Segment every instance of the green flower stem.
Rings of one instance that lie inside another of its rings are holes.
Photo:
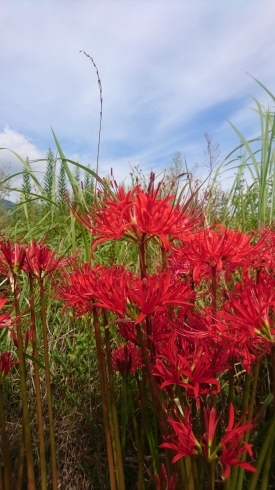
[[[244,414],[248,406],[250,397],[251,382],[252,380],[251,374],[249,374],[246,372],[245,376],[245,380],[244,384],[242,401],[241,410],[241,415],[245,415]],[[257,374],[257,369],[255,369],[254,378],[255,380],[255,374]]]
[[[140,432],[140,436],[139,434],[139,430],[137,421],[135,413],[135,409],[133,401],[131,388],[129,387],[128,380],[126,380],[126,392],[127,400],[129,401],[132,419],[134,431],[135,441],[137,454],[138,464],[138,490],[139,488],[143,489],[144,487],[144,480],[143,469],[144,459],[143,454],[144,450],[141,451],[141,440],[142,436],[144,437]],[[142,397],[139,398],[142,400]],[[138,385],[139,387],[139,382]]]
[[[3,387],[2,381],[0,381],[0,422],[1,430],[2,446],[4,466],[4,486],[5,490],[13,490],[11,465],[9,447],[8,439],[6,434],[5,419],[4,410]],[[2,474],[1,477],[2,479]]]
[[[269,475],[272,459],[274,443],[274,439],[270,444],[267,453],[265,460],[263,472],[262,471],[261,485],[260,490],[267,490],[269,481]],[[271,349],[271,363],[272,367],[273,385],[273,393],[274,399],[273,397],[274,405],[274,418],[275,416],[275,346],[273,345]]]
[[[18,342],[17,351],[19,363],[20,383],[22,406],[23,417],[24,439],[26,454],[28,477],[28,490],[35,490],[35,483],[32,450],[31,437],[29,419],[29,414],[27,398],[26,379],[26,372],[24,355],[23,340],[20,317],[19,300],[20,291],[17,285],[17,274],[13,273],[14,287],[14,302],[15,306],[16,318],[17,342]]]
[[[139,345],[141,349],[143,362],[145,367],[146,372],[152,396],[154,402],[160,425],[161,429],[166,429],[167,425],[166,419],[160,399],[158,389],[154,378],[152,373],[150,361],[148,355],[147,349],[144,341],[143,334],[140,324],[136,324],[136,328]]]
[[[140,439],[138,459],[139,460],[138,469],[138,490],[144,490],[144,477],[143,470],[144,458],[145,436],[145,426],[146,410],[145,412],[146,404],[146,375],[144,367],[142,370],[142,377],[140,397],[140,411],[141,415],[140,430]]]
[[[25,451],[24,432],[24,427],[22,427],[22,432],[20,449],[19,458],[18,472],[17,485],[16,489],[18,490],[22,490],[23,483],[24,465],[24,455]]]
[[[258,481],[261,471],[263,465],[267,454],[268,454],[270,445],[274,446],[272,445],[274,444],[275,428],[275,416],[273,416],[273,419],[265,438],[258,456],[256,466],[257,472],[252,474],[250,480],[248,490],[256,490],[257,485]]]
[[[116,445],[114,425],[112,408],[109,389],[109,385],[107,371],[105,355],[103,346],[102,342],[101,333],[100,334],[100,347],[102,364],[103,368],[103,372],[105,391],[107,407],[107,411],[109,420],[110,433],[113,454],[116,482],[119,489],[119,478],[120,478],[117,459]]]
[[[215,490],[215,468],[216,464],[215,461],[211,462],[206,464],[207,478],[207,490]]]
[[[252,384],[251,396],[250,401],[250,406],[247,418],[246,419],[246,423],[251,423],[253,415],[254,405],[256,394],[259,375],[260,365],[260,360],[258,360],[256,364],[254,372],[254,376]],[[237,481],[236,490],[242,490],[243,486],[243,482],[245,470],[243,468],[239,468]],[[244,440],[247,444],[249,441],[250,435],[250,431],[248,431],[245,435]],[[246,452],[241,455],[240,461],[245,461],[246,459]],[[244,400],[243,402],[242,406],[242,410],[244,409],[245,405]],[[248,399],[247,401],[247,407],[248,405]]]
[[[109,379],[109,394],[111,409],[111,413],[113,425],[115,446],[116,457],[117,461],[118,481],[120,490],[124,490],[125,488],[124,472],[120,439],[119,430],[118,418],[117,414],[115,389],[112,363],[111,348],[110,335],[110,331],[108,327],[105,330],[105,338],[106,352],[107,364]],[[105,312],[103,313],[105,328],[108,323],[108,320]]]
[[[271,443],[268,449],[267,455],[266,456],[264,465],[261,479],[261,483],[260,490],[267,490],[268,488],[270,468],[271,467],[272,457],[274,444],[274,440],[272,445],[272,443]]]
[[[234,487],[232,485],[231,475],[232,477],[231,473],[225,481],[224,484],[224,490],[232,490]],[[232,469],[231,472],[232,474]]]
[[[123,457],[125,455],[126,439],[127,428],[128,416],[127,409],[129,409],[130,405],[130,401],[128,397],[129,397],[127,390],[127,374],[125,378],[122,374],[121,379],[121,417],[120,422],[122,435],[121,436],[121,448]]]
[[[44,433],[43,424],[42,401],[40,383],[39,371],[39,367],[37,362],[33,362],[35,391],[36,401],[37,420],[38,426],[39,448],[40,459],[41,481],[41,490],[47,490],[47,480],[46,463],[45,448]],[[36,329],[35,310],[34,299],[33,280],[30,274],[29,278],[30,296],[30,308],[31,314],[32,334],[33,358],[37,360],[39,359],[37,343],[37,334]]]
[[[110,484],[111,490],[117,490],[116,479],[116,475],[114,463],[114,458],[112,445],[112,441],[110,429],[110,424],[108,412],[107,398],[106,393],[107,388],[105,382],[104,369],[102,351],[102,344],[101,339],[100,326],[98,314],[96,307],[93,307],[93,318],[95,335],[97,356],[99,375],[101,394],[104,426],[106,442],[108,463],[109,470]]]
[[[200,483],[198,470],[197,459],[195,455],[191,455],[193,456],[190,456],[192,472],[194,484],[194,489],[196,490],[200,490],[201,488]]]
[[[251,381],[251,375],[247,373],[245,375],[245,380],[244,384],[242,401],[241,410],[241,415],[245,415],[244,414],[248,406],[250,397]],[[240,468],[238,466],[234,466],[231,470],[231,482],[232,488],[235,488],[239,471]]]
[[[178,462],[178,464],[180,480],[182,486],[182,490],[187,490],[187,482],[186,471],[184,461],[182,457]]]
[[[42,278],[39,282],[41,313],[43,337],[44,352],[45,374],[46,381],[47,399],[48,406],[49,426],[50,439],[51,453],[52,475],[52,490],[58,490],[57,462],[56,453],[55,436],[54,423],[53,412],[50,371],[49,356],[48,338],[47,331],[46,312],[45,297],[44,284]]]
[[[185,469],[186,475],[186,489],[189,490],[197,490],[197,488],[195,488],[194,483],[192,469],[191,460],[190,456],[186,456],[184,459],[183,457]]]

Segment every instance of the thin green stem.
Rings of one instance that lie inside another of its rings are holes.
[[[140,397],[140,410],[141,414],[140,431],[139,447],[138,462],[138,490],[144,490],[144,478],[143,469],[144,459],[145,437],[145,424],[146,410],[145,412],[146,404],[146,375],[144,367],[142,373],[142,377]]]
[[[207,490],[215,490],[215,462],[210,462],[206,464],[207,478]]]
[[[194,484],[194,489],[196,490],[200,490],[200,484],[198,468],[196,456],[195,455],[191,455],[193,456],[190,456],[192,472]]]
[[[20,447],[19,458],[18,472],[17,485],[16,489],[18,490],[22,490],[23,483],[24,467],[24,454],[25,450],[24,433],[24,427],[22,427],[21,443]]]
[[[141,349],[143,362],[144,364],[148,380],[152,396],[156,409],[157,414],[160,425],[164,430],[167,425],[165,415],[161,403],[157,386],[154,378],[152,373],[150,361],[148,355],[147,349],[144,341],[143,334],[140,324],[136,324],[136,328],[139,345]]]
[[[197,490],[194,485],[194,484],[191,461],[190,456],[186,456],[184,459],[184,463],[186,475],[186,486],[187,490]],[[214,490],[214,488],[212,489]]]
[[[46,312],[45,297],[44,284],[42,278],[39,281],[41,311],[41,315],[43,336],[44,353],[45,373],[46,382],[47,398],[48,407],[49,425],[50,440],[51,452],[52,476],[52,486],[53,490],[58,490],[57,460],[56,454],[55,435],[53,409],[52,401],[51,382],[49,355],[48,337],[47,330]]]
[[[0,422],[1,430],[2,446],[4,466],[4,484],[5,490],[13,490],[11,464],[9,448],[9,444],[6,432],[5,418],[4,411],[3,387],[3,385],[0,380]]]
[[[132,392],[128,385],[128,381],[126,381],[126,386],[127,400],[129,401],[132,418],[133,425],[135,438],[136,447],[138,463],[138,489],[139,487],[143,489],[143,486],[141,486],[141,476],[139,475],[142,475],[142,480],[143,478],[143,466],[144,462],[143,459],[143,454],[141,451],[141,443],[140,439],[142,436],[142,434],[139,435],[138,423],[136,418],[134,405],[132,396]],[[138,389],[139,387],[139,383],[137,383],[138,385]],[[142,399],[141,395],[139,399]]]
[[[45,446],[44,435],[43,422],[42,401],[40,383],[39,371],[39,367],[37,362],[33,362],[36,403],[37,418],[38,428],[39,448],[40,460],[41,482],[41,490],[47,490],[47,478],[46,465]],[[29,276],[30,298],[31,324],[32,330],[32,336],[33,358],[38,361],[39,359],[37,341],[34,298],[33,280],[30,274]]]
[[[273,416],[272,422],[267,433],[261,448],[257,459],[256,466],[257,472],[252,474],[249,484],[248,490],[256,490],[257,485],[261,470],[265,460],[266,456],[268,453],[270,445],[272,445],[273,447],[275,432],[275,416]]]
[[[110,429],[110,422],[108,412],[107,397],[106,392],[107,388],[105,382],[104,370],[102,352],[102,346],[100,328],[99,318],[98,313],[96,307],[93,307],[93,315],[96,344],[97,358],[99,375],[101,394],[104,426],[106,442],[109,471],[110,482],[111,490],[117,490],[116,479],[116,475],[115,471],[113,450],[112,445],[112,441]]]
[[[249,411],[246,419],[246,423],[251,423],[253,415],[254,405],[256,394],[259,375],[260,365],[260,360],[258,360],[255,367],[253,380],[252,385]],[[244,473],[245,471],[244,469],[240,467],[238,472],[238,476],[236,490],[242,490],[243,486]],[[250,435],[250,431],[247,431],[243,440],[247,443],[249,442]],[[247,453],[242,453],[240,460],[245,462]],[[244,404],[244,400],[243,402],[242,407],[242,414],[245,407],[245,403],[248,405],[248,399]]]
[[[26,371],[24,355],[23,339],[22,332],[20,316],[19,300],[20,292],[17,282],[18,280],[17,274],[13,273],[14,287],[14,302],[15,306],[16,318],[17,342],[18,342],[17,349],[19,364],[20,382],[21,394],[23,417],[24,439],[26,454],[28,477],[28,490],[35,490],[35,484],[34,471],[32,451],[31,436],[29,418],[29,414],[27,398],[26,377]]]
[[[118,419],[116,405],[116,399],[113,373],[112,362],[111,350],[110,333],[108,326],[105,330],[105,336],[106,354],[108,371],[109,379],[109,393],[114,434],[116,457],[117,462],[118,480],[118,485],[120,490],[125,490],[124,471],[123,464],[121,447],[119,429]],[[104,322],[105,326],[109,323],[105,312],[104,317]]]
[[[249,403],[251,384],[251,375],[246,372],[245,377],[243,392],[242,402],[241,409],[241,415],[242,417],[247,409]],[[235,488],[239,471],[239,467],[238,466],[234,466],[231,471],[231,484],[232,488]]]
[[[272,457],[274,445],[274,440],[272,445],[272,443],[271,443],[268,449],[268,451],[266,456],[262,474],[260,490],[267,490],[268,488],[269,479],[270,475],[270,470],[272,461]]]

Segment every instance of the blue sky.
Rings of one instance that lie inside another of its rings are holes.
[[[274,93],[275,31],[274,27],[275,5],[271,0],[246,1],[138,0],[88,1],[42,0],[38,2],[24,0],[0,1],[1,16],[0,21],[0,147],[7,147],[30,159],[43,158],[48,148],[55,148],[51,130],[53,128],[67,157],[95,168],[96,162],[99,115],[99,94],[96,75],[93,65],[79,50],[84,50],[92,56],[98,66],[103,88],[103,114],[100,159],[100,174],[107,175],[112,167],[117,180],[122,180],[129,172],[128,160],[134,166],[138,161],[145,172],[159,172],[169,165],[176,151],[181,151],[191,169],[198,163],[197,175],[203,179],[207,172],[203,165],[205,144],[204,133],[208,132],[220,146],[222,159],[239,142],[226,119],[231,120],[248,138],[258,134],[258,121],[249,108],[254,105],[248,94],[251,94],[267,105],[270,101],[265,93],[246,72],[258,79]],[[12,172],[21,171],[21,165],[11,153],[1,151],[0,164],[10,162]],[[33,165],[42,181],[45,164]],[[20,185],[20,178],[14,185]]]

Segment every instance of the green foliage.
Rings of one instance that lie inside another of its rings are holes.
[[[79,186],[81,181],[80,176],[80,170],[78,166],[76,166],[74,172],[74,176],[76,181]]]
[[[94,179],[92,175],[87,171],[85,171],[84,174],[84,184],[83,182],[84,190],[84,195],[87,205],[91,205],[94,195]],[[87,167],[90,171],[90,165],[89,165]]]
[[[29,201],[31,198],[30,193],[31,195],[32,190],[32,186],[30,172],[25,168],[23,172],[22,179],[23,179],[22,184],[22,197],[21,195],[22,200]],[[29,160],[27,157],[26,161],[30,168],[31,168],[30,165]]]
[[[59,203],[59,204],[64,205],[65,203],[65,196],[66,198],[68,192],[66,176],[66,171],[62,161],[61,162],[57,185],[57,199]]]
[[[56,158],[52,150],[49,148],[46,158],[47,162],[46,170],[44,180],[44,187],[45,195],[49,201],[54,201],[55,199],[55,194],[54,196],[55,188],[55,176]]]
[[[212,188],[214,188],[221,173],[228,171],[237,173],[224,206],[224,216],[231,222],[245,230],[251,229],[262,225],[266,226],[274,222],[275,214],[275,113],[263,107],[255,97],[252,98],[257,106],[254,110],[259,117],[260,133],[258,137],[249,140],[231,123],[229,123],[240,139],[241,144],[232,151],[226,157],[216,170],[211,183]],[[268,93],[273,101],[275,101],[275,97],[265,86],[255,79],[258,84]],[[211,208],[211,199],[208,200],[207,209]],[[237,153],[241,150],[242,154],[241,159]]]

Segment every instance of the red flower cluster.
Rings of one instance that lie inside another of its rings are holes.
[[[185,456],[200,455],[208,462],[219,461],[224,465],[224,478],[228,477],[232,466],[239,466],[249,471],[256,471],[249,462],[240,461],[240,456],[246,453],[251,456],[251,444],[244,442],[245,435],[254,426],[241,420],[234,426],[234,407],[228,403],[228,425],[220,438],[217,426],[225,427],[210,401],[221,392],[220,378],[237,362],[249,373],[257,358],[268,355],[275,342],[274,310],[275,302],[274,257],[275,239],[272,233],[258,234],[245,234],[238,230],[230,230],[221,225],[203,227],[192,217],[187,216],[182,207],[174,205],[174,196],[160,198],[159,186],[155,191],[151,185],[146,192],[138,186],[127,193],[121,186],[116,192],[105,195],[103,200],[86,215],[73,211],[83,226],[93,234],[93,249],[102,242],[124,238],[139,245],[141,278],[121,265],[109,267],[84,265],[70,274],[64,272],[58,286],[59,296],[80,316],[96,308],[109,310],[117,318],[109,324],[117,324],[124,344],[113,351],[113,367],[124,375],[136,371],[142,365],[140,347],[145,368],[151,362],[151,370],[147,376],[151,388],[154,383],[165,406],[163,412],[168,415],[174,400],[179,392],[184,400],[186,409],[167,417],[174,435],[165,435],[165,441],[161,446],[175,451],[174,462]],[[158,266],[157,273],[151,274],[146,267],[146,255],[149,247],[143,247],[154,236],[161,249],[163,267]],[[210,407],[203,410],[204,420],[195,424],[191,419],[189,406],[195,400],[197,407]],[[157,488],[173,489],[176,483],[172,478],[169,482],[164,467],[162,473],[156,477]],[[219,439],[213,448],[213,438]],[[196,426],[203,427],[202,435]]]
[[[188,305],[194,294],[188,285],[178,279],[173,279],[169,272],[156,275],[149,275],[145,278],[136,277],[122,266],[114,266],[110,268],[103,266],[98,266],[93,268],[88,264],[84,264],[83,268],[70,274],[64,274],[61,283],[58,287],[59,294],[61,299],[66,300],[68,306],[73,307],[79,315],[87,313],[94,306],[111,310],[121,318],[129,319],[139,324],[148,315],[160,311],[165,311],[168,305],[173,304],[184,305]]]
[[[234,427],[234,409],[232,403],[229,408],[229,420],[223,436],[221,438],[219,443],[213,449],[213,442],[220,417],[217,417],[215,408],[204,410],[205,428],[205,432],[202,436],[200,441],[195,435],[193,429],[192,421],[190,417],[190,409],[187,407],[181,416],[168,417],[169,424],[173,430],[173,434],[167,438],[173,440],[170,442],[164,442],[159,446],[175,450],[176,454],[173,459],[174,463],[183,457],[187,456],[203,454],[207,462],[218,460],[225,466],[224,479],[228,478],[232,466],[238,466],[252,472],[256,472],[256,468],[246,461],[241,461],[238,457],[247,452],[252,457],[252,445],[245,442],[244,437],[246,432],[252,429],[253,424],[249,423],[243,423],[241,419]]]
[[[140,242],[142,236],[148,238],[155,236],[159,237],[163,244],[165,250],[169,250],[169,242],[166,236],[178,237],[194,228],[196,222],[193,217],[189,218],[181,207],[172,205],[176,197],[173,194],[164,198],[159,198],[160,190],[160,184],[156,189],[151,185],[145,193],[138,185],[132,190],[126,193],[123,187],[118,187],[117,191],[104,196],[104,200],[99,203],[95,209],[91,210],[86,214],[78,212],[71,206],[72,211],[80,223],[95,237],[93,241],[93,248],[103,242],[110,240],[118,240],[123,237],[135,242]]]

